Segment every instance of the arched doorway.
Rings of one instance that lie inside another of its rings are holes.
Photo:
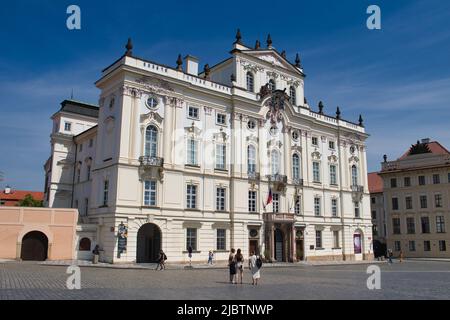
[[[283,237],[283,233],[279,228],[275,229],[275,238],[274,236],[275,244],[275,248],[274,257],[277,262],[283,261],[284,254]]]
[[[47,236],[43,233],[39,231],[31,231],[24,236],[22,240],[21,253],[21,259],[27,261],[43,261],[47,259],[48,247],[48,240]]]
[[[353,240],[354,250],[355,260],[362,260],[363,258],[363,235],[361,231],[358,230],[357,229],[353,235]]]
[[[147,263],[156,262],[158,258],[159,252],[161,248],[161,232],[157,225],[151,223],[147,223],[140,227],[138,231],[137,238],[136,263]]]

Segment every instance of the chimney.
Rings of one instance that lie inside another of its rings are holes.
[[[188,55],[183,59],[185,60],[186,72],[187,73],[193,75],[198,76],[198,62],[199,62],[198,58],[195,57],[190,55]]]
[[[421,140],[422,145],[423,144],[427,144],[430,143],[430,138],[425,138]]]
[[[10,186],[6,186],[4,190],[5,195],[6,194],[10,194],[11,193],[11,189]]]

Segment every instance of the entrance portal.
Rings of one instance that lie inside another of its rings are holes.
[[[284,253],[283,238],[283,234],[281,230],[279,229],[275,229],[275,248],[274,257],[277,262],[283,261]]]
[[[304,259],[304,247],[303,240],[296,240],[296,257],[297,261],[303,261]]]
[[[20,256],[22,260],[35,261],[43,261],[47,259],[48,245],[48,240],[47,236],[43,233],[38,231],[33,231],[28,233],[23,237],[22,241],[21,252],[21,256]]]
[[[161,247],[161,232],[157,225],[151,223],[147,223],[140,227],[137,237],[136,263],[148,263],[157,262],[159,254]]]

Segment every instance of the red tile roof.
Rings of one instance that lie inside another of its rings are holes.
[[[382,193],[383,191],[383,181],[381,177],[379,176],[377,172],[373,172],[368,174],[368,181],[369,191],[371,194],[374,193]]]
[[[427,144],[428,148],[430,149],[431,153],[436,154],[450,154],[450,152],[443,146],[438,142],[436,141],[432,141],[428,143]],[[408,156],[410,149],[409,147],[409,149],[397,160],[401,160],[405,159]]]
[[[0,204],[1,202],[3,206],[15,206],[20,200],[24,199],[26,195],[30,194],[36,200],[43,200],[44,198],[44,193],[42,192],[31,191],[21,190],[11,190],[11,192],[7,194],[6,194],[3,189],[0,193]]]

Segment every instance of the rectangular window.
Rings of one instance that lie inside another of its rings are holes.
[[[339,231],[333,231],[333,244],[334,248],[340,248],[339,233]]]
[[[375,220],[377,218],[376,211],[372,211],[371,214],[372,219]]]
[[[195,251],[197,250],[197,229],[193,228],[187,228],[186,231],[186,250],[188,250],[190,246],[194,252]]]
[[[334,150],[335,148],[335,142],[333,141],[329,141],[329,149],[330,149]]]
[[[81,170],[79,167],[77,170],[77,183],[80,183],[81,177]]]
[[[442,206],[442,195],[440,194],[436,194],[434,195],[435,201],[435,207],[437,208],[441,208]]]
[[[188,109],[188,117],[192,119],[198,120],[199,118],[199,108],[191,106],[189,106]]]
[[[105,180],[104,182],[103,199],[103,206],[107,206],[108,202],[109,185],[109,180]]]
[[[440,175],[438,174],[433,174],[433,184],[440,184]]]
[[[360,218],[360,203],[358,202],[354,202],[354,212],[355,218]]]
[[[444,216],[436,216],[436,232],[439,233],[445,233],[445,223]]]
[[[196,206],[197,186],[193,185],[187,185],[187,200],[186,207],[189,209],[195,209],[196,207]]]
[[[226,116],[225,114],[217,113],[217,115],[216,120],[217,124],[221,125],[225,125],[226,123]]]
[[[330,183],[331,185],[335,185],[337,184],[336,169],[336,165],[330,165]]]
[[[450,171],[448,174],[448,183],[450,183]]]
[[[442,251],[446,251],[446,241],[444,240],[439,240],[439,250]]]
[[[225,211],[225,195],[226,191],[225,188],[217,188],[216,191],[216,210],[219,211]]]
[[[411,185],[411,178],[409,177],[405,177],[404,180],[404,186],[406,187],[410,187]]]
[[[144,184],[144,205],[147,206],[156,206],[156,188],[157,186],[156,181],[145,181]]]
[[[431,248],[430,241],[424,241],[424,251],[430,251]]]
[[[89,142],[89,147],[93,147],[93,139],[90,139]]]
[[[419,185],[425,185],[426,181],[425,183],[425,176],[420,176],[418,177],[419,183]]]
[[[392,199],[392,210],[397,210],[399,209],[398,202],[398,198],[394,197]]]
[[[295,198],[294,211],[296,215],[301,215],[301,200],[300,196],[295,196]]]
[[[399,241],[394,241],[394,250],[396,251],[400,251],[401,249],[401,242]]]
[[[320,182],[320,167],[319,162],[313,162],[313,182]]]
[[[273,193],[273,200],[272,198],[273,206],[273,211],[274,213],[278,213],[279,211],[279,194],[277,193]]]
[[[315,197],[314,200],[314,210],[315,216],[320,216],[321,214],[320,199],[319,197]]]
[[[64,130],[67,131],[71,131],[71,123],[69,122],[65,122],[64,125]]]
[[[188,139],[187,142],[187,164],[190,165],[197,165],[197,151],[198,143],[196,140],[192,139]]]
[[[401,232],[400,222],[400,218],[394,218],[392,219],[393,227],[393,234],[400,234]]]
[[[332,216],[335,217],[339,216],[338,215],[337,199],[331,199]]]
[[[85,216],[89,215],[88,214],[89,206],[89,199],[87,198],[85,198]]]
[[[396,188],[397,186],[397,179],[395,178],[391,178],[390,180],[391,188]]]
[[[425,195],[421,195],[420,198],[420,207],[423,209],[427,208],[427,196]]]
[[[426,234],[430,233],[430,229],[429,218],[427,217],[421,217],[421,221],[422,233]]]
[[[318,230],[316,230],[316,248],[322,248],[322,231]]]
[[[378,236],[378,228],[376,224],[373,224],[372,227],[372,235],[374,236]]]
[[[312,145],[317,146],[318,146],[318,138],[316,137],[312,137]]]
[[[256,212],[256,202],[257,204],[256,195],[257,197],[256,192],[256,191],[249,190],[251,191],[248,191],[248,208],[249,212]]]
[[[407,233],[410,234],[415,234],[415,219],[412,217],[407,217],[406,219],[407,229]]]
[[[91,167],[89,164],[87,167],[87,180],[90,180],[91,171]]]
[[[79,148],[79,152],[81,153],[83,149],[83,145],[84,144],[80,143]]]
[[[376,204],[376,199],[377,198],[373,197],[372,196],[371,201],[372,204]]]
[[[406,196],[405,199],[405,208],[408,210],[413,209],[412,201],[412,197],[410,196]]]
[[[409,251],[413,252],[416,251],[415,246],[415,241],[409,241]]]
[[[223,144],[217,144],[216,147],[216,169],[220,169],[223,170],[225,169],[226,157],[226,146]]]
[[[217,229],[217,245],[216,249],[219,250],[226,250],[226,229]]]

